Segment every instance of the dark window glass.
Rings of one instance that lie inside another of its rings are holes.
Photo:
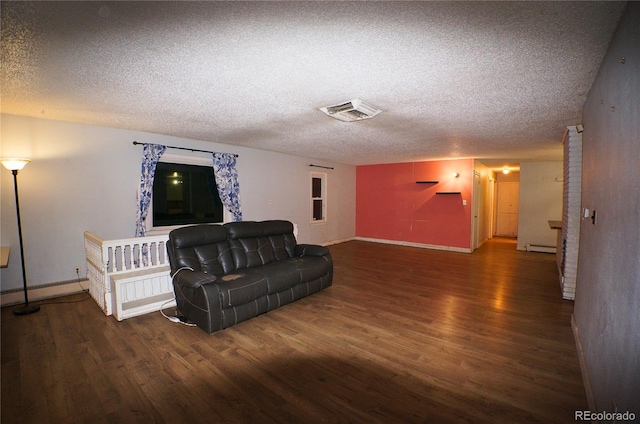
[[[322,220],[323,218],[323,204],[322,200],[313,200],[313,220]]]
[[[153,190],[153,226],[168,226],[205,223],[216,223],[223,222],[223,208],[216,185],[212,167],[180,164],[175,164],[159,162],[156,168]]]
[[[318,198],[322,197],[322,179],[320,178],[313,177],[312,180],[312,198]]]

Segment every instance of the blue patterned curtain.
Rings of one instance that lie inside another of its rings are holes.
[[[220,153],[213,153],[213,163],[214,173],[220,197],[226,209],[232,213],[234,221],[242,221],[242,214],[239,196],[239,185],[236,164],[236,157],[234,154]]]
[[[167,147],[163,145],[145,144],[143,147],[143,157],[141,169],[141,176],[139,190],[137,198],[136,237],[144,237],[146,233],[145,221],[147,217],[152,194],[153,184],[156,166],[160,158],[165,151]]]

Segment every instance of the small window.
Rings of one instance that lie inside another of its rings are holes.
[[[311,212],[312,222],[326,222],[326,174],[322,173],[311,173]]]
[[[224,221],[224,209],[220,198],[215,180],[212,166],[204,166],[188,164],[158,162],[156,169],[153,187],[152,214],[153,227],[163,227],[205,223],[220,223]]]

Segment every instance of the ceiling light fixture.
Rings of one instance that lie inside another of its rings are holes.
[[[505,175],[510,173],[510,169],[506,166],[502,169],[504,170],[502,171]]]
[[[382,112],[383,111],[371,105],[366,103],[359,99],[355,99],[350,101],[334,105],[318,108],[323,112],[333,118],[346,122],[360,121],[361,120],[370,119]]]

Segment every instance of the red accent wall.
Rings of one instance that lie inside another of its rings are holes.
[[[473,174],[473,159],[403,163],[360,166],[356,167],[356,236],[361,237],[463,248],[471,248],[471,214]],[[417,184],[416,181],[439,181],[433,184]],[[436,192],[460,192],[460,194],[436,194]],[[458,172],[460,176],[454,177],[452,172]]]

